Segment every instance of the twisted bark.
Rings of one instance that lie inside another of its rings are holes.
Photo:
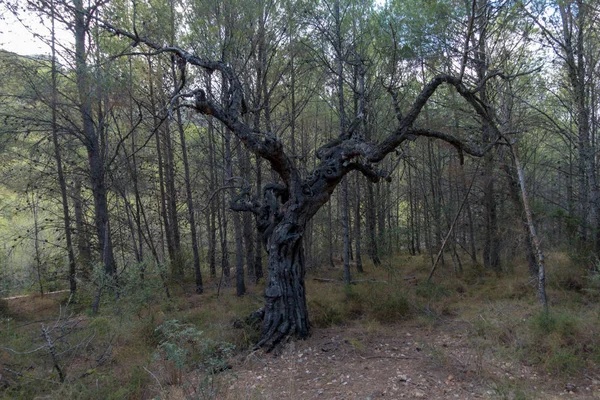
[[[225,82],[226,92],[216,97],[200,89],[176,94],[171,102],[182,98],[179,107],[189,107],[204,115],[217,119],[239,139],[248,150],[269,163],[272,170],[278,175],[280,182],[266,185],[262,190],[260,198],[251,196],[250,189],[233,198],[230,207],[237,211],[248,211],[255,214],[262,243],[268,253],[269,275],[266,289],[262,338],[257,345],[271,351],[291,336],[306,338],[310,332],[304,282],[305,266],[303,240],[306,224],[329,199],[335,188],[349,172],[358,171],[374,183],[389,175],[376,169],[376,164],[398,148],[405,140],[414,140],[421,135],[446,141],[456,147],[461,157],[465,153],[475,156],[483,156],[498,140],[490,140],[483,148],[466,139],[444,132],[416,127],[416,121],[425,105],[440,86],[449,84],[468,103],[480,119],[488,123],[490,135],[499,139],[500,133],[494,122],[487,105],[477,97],[478,86],[469,90],[459,78],[448,75],[438,75],[425,85],[405,115],[401,115],[397,106],[398,127],[381,142],[373,143],[359,134],[365,113],[361,113],[352,121],[348,121],[339,136],[317,151],[318,162],[314,171],[303,178],[293,159],[285,150],[281,140],[271,132],[261,132],[256,126],[250,127],[242,116],[247,111],[242,86],[233,69],[222,62],[201,59],[178,47],[158,45],[150,40],[104,23],[108,30],[133,40],[135,44],[144,43],[156,54],[168,52],[186,61],[186,65],[204,69],[212,77],[216,71]]]

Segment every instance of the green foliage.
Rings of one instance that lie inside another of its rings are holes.
[[[505,400],[526,400],[530,399],[523,388],[518,384],[512,381],[506,380],[494,384],[493,388],[495,393],[500,399]]]
[[[546,369],[551,372],[558,374],[561,373],[574,374],[580,371],[584,364],[584,363],[577,349],[569,347],[570,348],[557,348],[550,354],[545,362]]]
[[[325,328],[339,325],[344,322],[344,316],[341,309],[341,305],[334,301],[328,301],[328,299],[309,299],[308,304],[310,314],[311,324],[317,327]]]
[[[6,316],[8,316],[9,313],[8,304],[6,300],[0,298],[0,318],[2,318]]]
[[[584,286],[583,291],[593,298],[596,299],[600,298],[600,274],[597,270],[589,273],[585,287]]]
[[[360,310],[362,314],[382,323],[392,323],[407,319],[410,314],[410,306],[401,286],[396,286],[380,283],[369,283],[364,285],[348,287],[346,293],[349,305],[349,309],[354,311],[355,313]]]
[[[113,328],[113,323],[110,318],[103,316],[99,316],[91,320],[89,324],[89,328],[101,335],[104,336],[109,334]]]
[[[184,324],[177,320],[168,320],[154,329],[159,343],[157,349],[156,358],[172,361],[178,369],[191,368],[201,368],[206,372],[212,374],[227,369],[227,361],[231,356],[235,348],[232,344],[225,342],[208,338],[199,330],[191,324]]]
[[[438,299],[442,297],[446,297],[451,295],[452,291],[442,285],[439,285],[434,282],[423,281],[418,284],[416,291],[416,295],[429,299]]]
[[[579,321],[571,313],[561,313],[541,312],[532,318],[531,323],[531,328],[534,334],[541,336],[548,335],[554,333],[556,333],[562,337],[567,338],[573,338],[578,332]]]
[[[532,337],[527,349],[526,356],[534,358],[538,362],[544,365],[547,370],[554,373],[565,373],[572,374],[578,372],[585,364],[586,355],[583,351],[583,346],[587,339],[582,331],[582,322],[571,313],[561,312],[542,312],[531,318],[530,325]]]

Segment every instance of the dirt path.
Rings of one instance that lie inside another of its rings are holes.
[[[321,329],[315,330],[310,340],[290,344],[278,357],[255,353],[238,362],[233,368],[233,379],[222,397],[234,399],[366,399],[388,398],[393,399],[561,399],[565,398],[580,399],[600,398],[599,382],[590,377],[557,379],[537,372],[531,367],[506,363],[497,355],[490,354],[485,347],[477,347],[469,337],[467,328],[458,324],[428,331],[413,323],[390,328],[380,328],[370,334],[364,327]]]

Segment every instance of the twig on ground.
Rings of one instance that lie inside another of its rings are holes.
[[[156,381],[159,386],[161,391],[163,390],[163,388],[159,380],[154,373],[153,373],[144,366],[143,369],[151,375]]]

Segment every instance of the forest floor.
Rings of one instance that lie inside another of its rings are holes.
[[[248,326],[238,329],[234,323],[262,304],[261,286],[250,286],[249,294],[239,299],[231,287],[218,290],[208,282],[206,293],[198,297],[182,284],[171,287],[175,295],[168,299],[161,295],[160,283],[115,301],[108,298],[99,315],[91,315],[88,300],[81,294],[78,303],[64,308],[68,293],[57,293],[47,296],[20,296],[0,301],[0,399],[267,399],[541,399],[600,399],[600,279],[590,280],[583,267],[577,270],[563,253],[549,256],[549,294],[551,314],[542,314],[535,295],[535,286],[521,265],[500,276],[475,268],[458,276],[448,267],[438,270],[437,283],[429,285],[424,282],[429,268],[425,258],[396,258],[392,261],[404,267],[398,272],[389,262],[386,267],[371,267],[349,288],[340,283],[341,269],[316,270],[307,276],[308,305],[313,329],[309,339],[289,342],[277,352],[250,351],[259,334]],[[42,332],[45,326],[53,340],[57,361],[53,361]],[[59,382],[55,366],[62,368],[64,383]]]
[[[384,328],[378,327],[375,333],[361,326],[316,329],[308,340],[291,342],[277,355],[255,352],[235,358],[229,373],[218,382],[215,398],[230,399],[416,399],[541,399],[600,399],[600,376],[552,374],[528,364],[504,358],[493,349],[474,346],[471,337],[472,325],[465,321],[448,319],[432,328],[409,321]],[[179,386],[161,392],[168,399],[189,398],[190,389]],[[191,374],[185,378],[190,385],[200,379]]]

